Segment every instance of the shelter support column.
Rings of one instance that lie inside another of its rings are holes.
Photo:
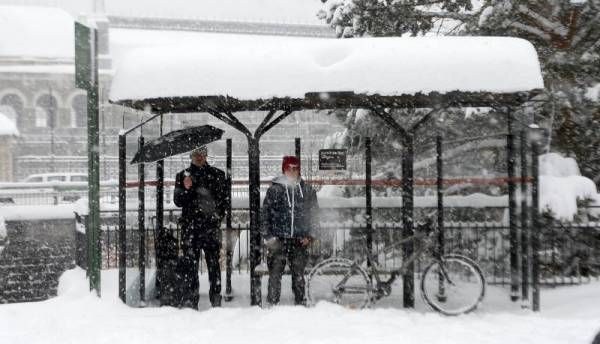
[[[436,137],[436,159],[437,181],[436,185],[437,187],[437,224],[438,228],[437,243],[437,254],[441,260],[444,255],[445,250],[444,223],[444,203],[443,196],[444,198],[443,179],[443,140],[442,136],[438,134]],[[447,299],[445,292],[445,279],[441,271],[438,275],[438,294],[437,298],[441,301],[445,302]]]
[[[521,175],[521,238],[521,271],[522,305],[524,305],[528,302],[529,296],[529,242],[530,238],[529,235],[530,231],[529,220],[529,208],[527,202],[527,182],[528,176],[527,155],[527,132],[523,129],[520,134]]]
[[[515,155],[512,112],[512,109],[508,108],[506,111],[507,119],[507,127],[508,131],[506,147],[507,157],[508,191],[509,231],[510,253],[510,297],[513,302],[519,300],[519,282],[520,276],[518,267],[519,263],[519,242],[517,220],[516,188],[515,177]]]
[[[532,309],[535,313],[540,310],[540,288],[539,284],[540,276],[540,263],[539,259],[540,241],[540,220],[539,197],[538,193],[539,189],[539,162],[538,158],[539,150],[538,142],[532,142],[531,149],[531,165],[532,185],[531,189],[532,205],[531,209],[532,215],[531,238],[532,260]]]
[[[119,279],[118,283],[119,287],[119,297],[122,302],[126,303],[126,135],[119,135],[119,185],[118,189],[119,201],[118,231],[119,253]]]
[[[414,137],[412,132],[406,134],[403,138],[402,175],[402,220],[403,224],[402,239],[410,238],[413,234],[414,199],[413,180],[414,143]],[[414,308],[414,263],[410,263],[405,271],[403,275],[403,306],[406,308]],[[412,241],[408,240],[403,246],[403,261],[408,261],[413,253],[414,249],[414,245]]]
[[[250,225],[250,250],[249,254],[250,262],[250,272],[251,306],[261,306],[262,302],[261,289],[261,278],[256,272],[256,267],[261,263],[261,245],[260,222],[260,154],[259,139],[252,137],[248,137],[249,169],[249,191]]]
[[[139,273],[139,296],[142,303],[145,301],[145,253],[146,255],[145,244],[146,239],[145,235],[145,173],[144,164],[141,162],[138,166],[139,183],[138,188],[138,220],[139,242],[139,255],[138,259]],[[144,138],[142,135],[139,139],[139,151],[143,151],[144,142]]]
[[[366,232],[367,248],[369,255],[373,256],[373,226],[372,221],[373,217],[372,214],[372,162],[371,141],[371,137],[365,137],[365,186],[366,208]]]
[[[153,240],[154,244],[154,257],[156,264],[156,271],[157,269],[155,287],[158,292],[162,294],[163,282],[158,273],[163,267],[159,265],[159,260],[157,256],[157,250],[156,250],[158,239],[164,228],[164,160],[162,159],[157,161],[156,166],[156,210],[155,208],[156,224]],[[161,114],[160,118],[159,129],[159,133],[162,138],[163,134],[163,117]]]
[[[232,215],[232,139],[226,139],[226,154],[227,188],[227,192],[229,196],[228,200],[226,216],[226,274],[225,301],[231,301],[233,298],[233,294],[231,277],[233,266],[233,260]]]

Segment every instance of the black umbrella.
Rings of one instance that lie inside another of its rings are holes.
[[[204,126],[192,127],[174,131],[146,143],[144,145],[143,149],[137,152],[130,164],[146,162],[152,162],[176,155],[191,151],[201,146],[221,139],[224,131],[218,128],[208,125],[202,125]]]

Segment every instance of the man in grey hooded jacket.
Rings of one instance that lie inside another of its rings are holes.
[[[312,238],[311,233],[318,223],[318,202],[314,189],[300,178],[300,160],[293,156],[284,156],[282,167],[283,174],[273,180],[273,184],[268,190],[261,211],[261,231],[268,251],[267,260],[269,275],[267,302],[272,305],[279,304],[281,289],[281,279],[286,263],[289,264],[292,276],[292,287],[296,305],[305,305],[305,290],[304,271],[308,258],[308,247]]]

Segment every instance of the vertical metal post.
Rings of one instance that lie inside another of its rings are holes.
[[[436,139],[436,156],[437,178],[437,224],[438,228],[437,245],[437,253],[440,258],[443,257],[445,249],[444,248],[445,244],[444,229],[444,205],[443,198],[444,194],[443,183],[443,155],[442,136],[437,134]],[[441,270],[438,276],[438,294],[437,296],[440,301],[446,301],[445,288],[445,279]]]
[[[511,279],[510,292],[510,297],[512,301],[517,301],[519,297],[519,280],[520,276],[518,268],[518,258],[519,246],[516,210],[516,196],[515,167],[514,136],[512,130],[512,112],[510,108],[507,111],[507,123],[508,131],[506,148],[507,156],[508,191],[509,223],[510,260],[510,275]]]
[[[126,135],[119,135],[119,184],[118,188],[119,208],[118,224],[119,235],[118,239],[119,243],[119,282],[118,280],[119,288],[119,297],[125,304],[126,300],[126,220]]]
[[[523,130],[520,134],[521,176],[521,246],[521,270],[522,274],[521,283],[522,292],[521,296],[524,305],[528,302],[529,296],[529,229],[527,197],[527,155],[527,131]]]
[[[249,196],[250,218],[250,248],[249,252],[250,264],[250,272],[251,306],[262,306],[261,285],[261,277],[256,272],[256,267],[261,263],[261,245],[260,222],[260,156],[259,139],[252,137],[248,137],[249,163]]]
[[[146,242],[145,233],[145,186],[144,163],[140,163],[138,166],[138,175],[139,179],[138,192],[138,220],[139,242],[139,265],[140,301],[145,302],[145,240]],[[139,139],[139,151],[142,151],[144,146],[144,138],[142,135]]]
[[[163,282],[162,278],[165,267],[162,259],[159,259],[158,247],[162,246],[157,244],[159,239],[164,228],[164,160],[159,160],[156,164],[156,207],[155,212],[156,220],[156,224],[153,241],[154,241],[154,256],[156,264],[155,284],[155,288],[159,297],[162,293]],[[159,131],[159,136],[163,136],[163,115],[160,116]]]
[[[414,199],[413,180],[414,143],[413,133],[409,133],[403,139],[402,176],[402,219],[403,225],[402,236],[403,240],[413,235],[413,218],[414,214],[413,203]],[[407,267],[403,276],[403,304],[405,308],[414,308],[414,263],[410,263]],[[402,245],[403,249],[403,260],[408,261],[409,257],[413,254],[414,246],[412,241],[408,241]]]
[[[90,288],[95,290],[99,297],[101,293],[101,266],[100,230],[99,175],[99,94],[98,69],[96,65],[90,69],[93,75],[90,86],[87,93],[87,101],[88,116],[87,120],[88,130],[88,185],[89,190],[88,201],[89,212],[88,221],[88,226],[89,234],[88,239],[90,243]],[[92,40],[91,44],[92,52],[92,65],[97,61],[97,31],[92,29]]]
[[[532,205],[531,211],[532,213],[531,240],[532,252],[532,309],[536,312],[540,310],[540,290],[539,286],[540,270],[539,254],[540,246],[540,220],[539,197],[538,193],[539,189],[539,175],[538,160],[539,148],[537,142],[532,142],[531,151],[531,167],[532,185],[531,189]]]
[[[371,138],[367,137],[365,140],[365,185],[366,207],[366,236],[368,253],[372,256],[373,244],[373,237],[372,214],[372,171],[371,169],[372,165]]]
[[[297,137],[295,139],[295,154],[296,158],[301,159],[301,138]]]
[[[444,194],[443,183],[443,140],[441,135],[436,136],[436,156],[437,178],[437,203],[438,241],[438,250],[440,257],[443,256],[444,252],[445,241],[444,234],[444,205],[443,198]]]
[[[233,266],[233,249],[232,226],[232,139],[226,139],[226,162],[227,184],[227,192],[229,196],[228,200],[226,218],[226,287],[224,301],[230,301],[233,299],[233,295],[231,278]]]

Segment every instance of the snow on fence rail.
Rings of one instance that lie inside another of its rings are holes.
[[[87,182],[65,182],[27,183],[21,182],[19,183],[0,183],[0,205],[46,205],[72,203],[87,196]],[[522,178],[494,177],[489,178],[475,177],[463,177],[459,178],[445,178],[443,182],[445,186],[460,185],[466,184],[484,186],[500,186],[505,185],[511,180],[516,183],[522,183]],[[365,186],[365,179],[329,178],[309,179],[309,183],[319,190],[324,186]],[[118,203],[118,183],[114,181],[105,181],[101,183],[100,198],[102,203]],[[248,199],[248,180],[235,178],[232,182],[232,198],[241,200]],[[402,179],[372,180],[372,187],[401,187]],[[168,178],[164,181],[165,198],[167,204],[171,202],[174,180]],[[427,187],[436,185],[437,179],[416,178],[414,182],[415,186]],[[261,193],[266,192],[266,188],[271,184],[271,179],[261,179]],[[139,182],[131,180],[125,183],[127,188],[139,188]],[[144,183],[144,187],[156,187],[158,183],[156,180],[149,180]],[[501,202],[500,198],[490,196],[486,198],[496,206]],[[155,196],[153,192],[147,192],[145,197],[149,201],[154,200]],[[128,193],[128,199],[133,200],[138,197],[133,193]],[[347,204],[348,201],[336,198],[337,203]],[[480,196],[475,204],[481,204],[482,200]],[[532,178],[526,178],[524,182],[529,183]],[[476,196],[466,196],[465,200]],[[447,200],[452,200],[455,196],[450,196]],[[353,200],[352,204],[361,201]],[[397,201],[392,202],[397,205]],[[378,202],[384,204],[388,202]],[[505,197],[501,196],[502,201]],[[239,202],[235,204],[244,204]]]

